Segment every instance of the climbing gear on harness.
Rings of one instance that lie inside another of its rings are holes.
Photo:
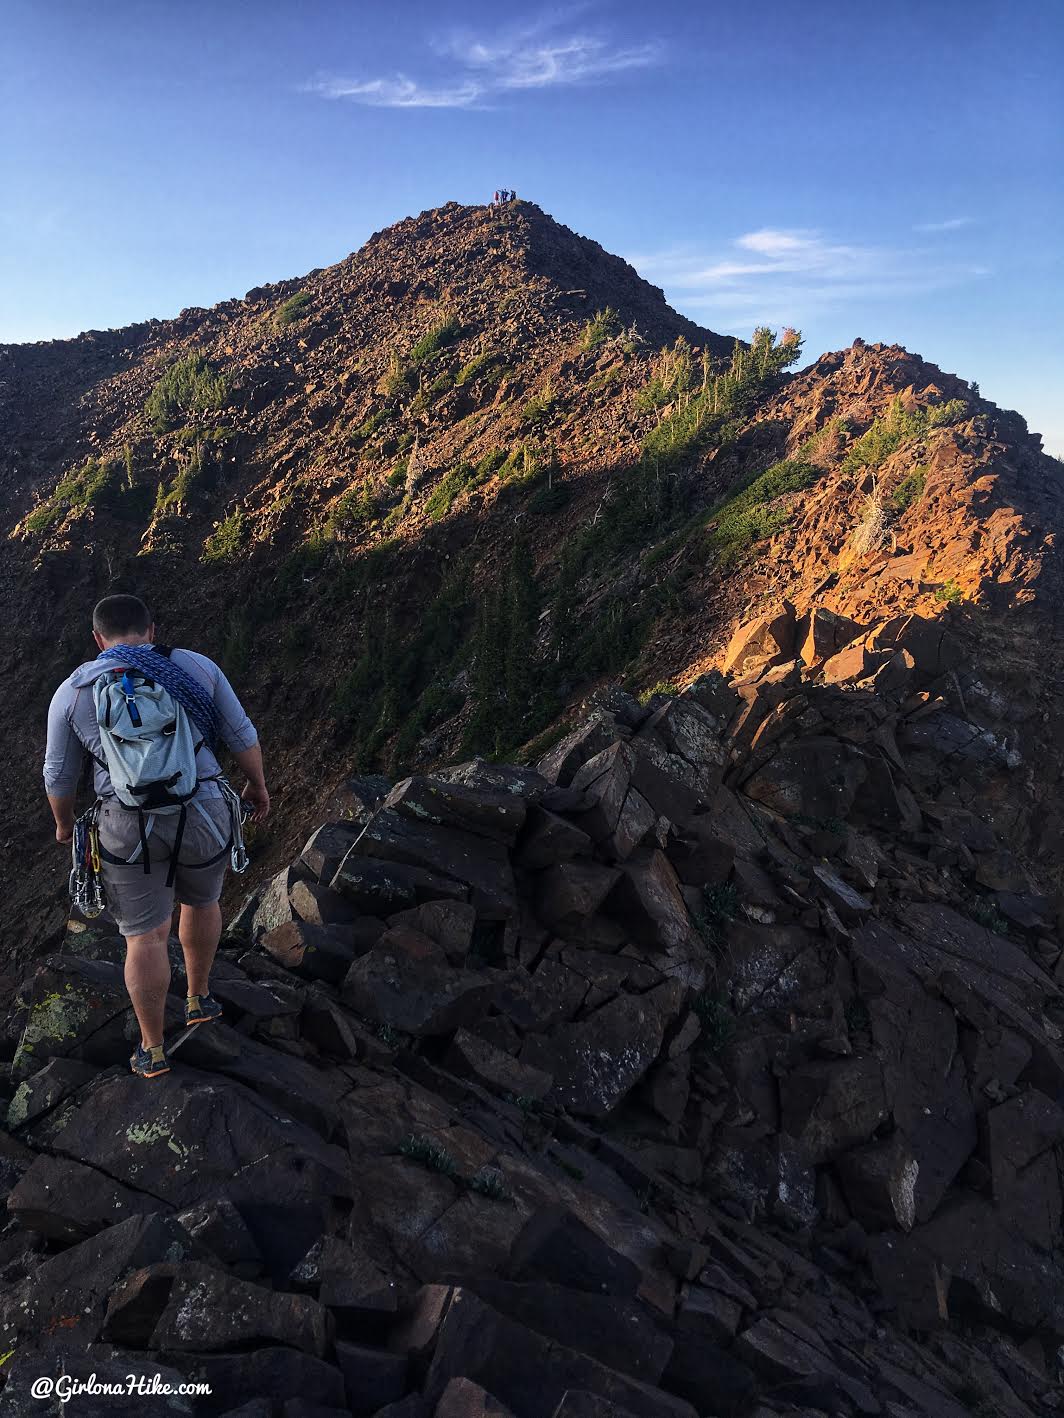
[[[72,867],[69,886],[73,905],[88,919],[94,919],[106,909],[100,870],[100,850],[98,829],[99,801],[75,820],[72,842]]]
[[[243,874],[247,869],[249,861],[243,838],[243,820],[250,810],[248,804],[238,795],[225,778],[219,775],[215,780],[230,811],[231,833],[231,868],[235,875]]]

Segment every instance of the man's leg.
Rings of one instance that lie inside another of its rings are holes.
[[[165,1006],[171,975],[167,946],[171,921],[167,921],[145,933],[126,937],[124,979],[141,1030],[143,1046],[149,1049],[163,1044]]]
[[[220,904],[216,901],[204,906],[181,905],[179,921],[179,938],[184,956],[187,978],[187,993],[190,997],[206,995],[209,991],[209,976],[220,940],[222,927],[222,916]]]

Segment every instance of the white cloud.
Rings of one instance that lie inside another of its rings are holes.
[[[927,233],[940,233],[957,230],[972,224],[973,218],[966,216],[961,216],[943,220],[916,224],[912,227],[916,231]]]
[[[407,108],[466,108],[474,105],[481,95],[482,87],[472,81],[441,87],[426,86],[400,73],[390,78],[359,80],[336,77],[323,78],[306,85],[306,90],[330,99],[349,99],[368,106]]]
[[[559,21],[548,16],[535,24],[483,39],[465,33],[453,34],[434,45],[437,54],[458,68],[434,79],[418,79],[399,72],[393,76],[347,78],[325,75],[304,86],[306,90],[328,99],[342,99],[377,107],[469,108],[483,105],[490,97],[509,92],[600,82],[621,74],[655,65],[664,58],[664,46],[658,41],[617,48],[605,38],[594,34],[550,34]]]
[[[813,229],[765,228],[740,235],[726,245],[735,255],[682,248],[633,255],[628,258],[641,273],[662,285],[673,304],[687,311],[730,313],[733,324],[800,323],[826,308],[845,302],[898,299],[945,288],[989,274],[984,266],[947,260],[925,248],[843,243]],[[759,259],[743,259],[744,251]]]

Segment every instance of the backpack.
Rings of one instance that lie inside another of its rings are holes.
[[[188,714],[166,688],[135,670],[125,669],[99,675],[94,685],[93,693],[105,765],[118,801],[125,807],[156,813],[179,812],[194,795],[198,786],[196,754],[199,747]]]

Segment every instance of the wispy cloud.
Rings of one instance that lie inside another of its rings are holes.
[[[966,216],[959,216],[943,220],[915,224],[913,230],[926,233],[942,233],[957,230],[972,224],[973,218]]]
[[[603,35],[588,33],[557,33],[558,20],[547,17],[536,23],[486,38],[465,32],[453,33],[431,45],[438,59],[448,66],[443,73],[419,79],[400,72],[389,76],[348,78],[324,74],[303,87],[326,99],[344,99],[370,106],[405,108],[470,108],[485,105],[503,93],[600,82],[622,74],[656,65],[664,59],[664,46],[658,41],[618,47]]]
[[[816,229],[764,228],[735,237],[719,252],[680,248],[631,255],[629,259],[641,273],[663,285],[671,301],[684,310],[728,313],[732,324],[802,322],[825,308],[844,302],[902,298],[955,285],[989,274],[983,265],[950,261],[923,248],[841,242]]]

